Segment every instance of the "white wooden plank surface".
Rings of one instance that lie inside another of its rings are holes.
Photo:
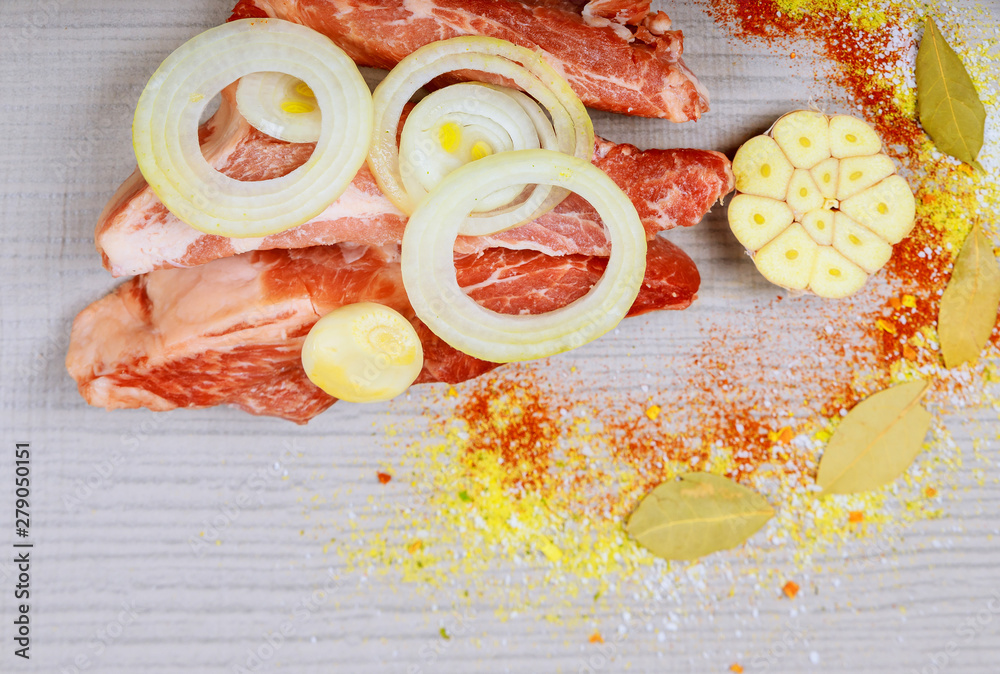
[[[741,661],[748,671],[995,672],[1000,658],[1000,540],[997,535],[996,411],[980,410],[950,424],[966,451],[973,435],[983,438],[994,475],[981,487],[968,477],[943,518],[887,533],[888,554],[871,556],[863,549],[821,560],[794,603],[742,579],[738,557],[716,556],[707,564],[709,579],[735,575],[738,590],[733,598],[679,586],[676,600],[651,606],[637,601],[629,619],[581,600],[499,621],[490,602],[457,603],[454,595],[342,572],[337,555],[322,555],[313,525],[320,519],[332,536],[345,527],[348,510],[378,491],[370,477],[380,463],[400,452],[379,434],[386,423],[418,420],[421,396],[374,408],[339,405],[304,428],[227,409],[154,414],[140,410],[110,413],[86,407],[61,365],[73,315],[114,285],[93,251],[92,226],[105,201],[133,166],[128,135],[132,107],[147,78],[162,58],[185,39],[226,18],[231,1],[4,0],[0,5],[0,286],[0,382],[3,435],[0,507],[13,503],[10,456],[15,440],[33,443],[32,661],[14,659],[8,521],[5,515],[0,558],[0,671],[229,672],[288,619],[294,631],[256,671],[326,672],[603,671],[722,672]],[[731,43],[696,4],[678,4],[670,13],[686,34],[689,62],[713,92],[713,112],[696,125],[595,115],[598,133],[642,146],[695,146],[730,151],[790,106],[823,95],[807,73],[795,74],[773,56]],[[744,261],[717,212],[694,230],[670,234],[696,259],[705,279],[699,303],[682,315],[652,316],[570,356],[580,367],[617,374],[611,386],[632,387],[642,374],[627,351],[675,351],[678,364],[697,346],[697,328],[731,310],[739,298],[766,298],[774,292]],[[196,555],[188,542],[260,472],[271,477],[221,533],[222,544]],[[607,636],[626,625],[625,638],[607,645],[608,663],[586,638],[596,625]],[[295,611],[332,577],[337,586],[311,610]],[[313,511],[302,501],[314,493],[332,497],[323,511]],[[966,643],[961,626],[978,615],[983,620]],[[647,609],[656,615],[653,632],[638,617]],[[566,624],[542,621],[545,612],[558,611]],[[674,632],[666,628],[671,611],[683,616]],[[950,640],[961,642],[956,652],[941,660]],[[277,460],[288,480],[269,473]],[[442,625],[454,636],[445,643],[437,633]],[[280,458],[292,442],[294,458]]]

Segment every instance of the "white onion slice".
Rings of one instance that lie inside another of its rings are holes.
[[[400,173],[406,192],[418,202],[450,172],[467,163],[498,152],[536,148],[557,149],[557,140],[548,120],[534,101],[518,91],[479,83],[464,83],[443,88],[426,96],[411,111],[404,124],[399,143]],[[475,212],[488,211],[503,207],[520,195],[525,185],[509,187],[485,198],[476,206]]]
[[[646,235],[633,203],[607,175],[584,159],[541,149],[501,153],[469,163],[448,175],[412,214],[405,230],[402,245],[402,275],[406,292],[418,317],[446,343],[472,356],[494,362],[523,361],[554,355],[588,343],[615,327],[629,310],[641,287],[646,265]],[[457,283],[453,253],[454,243],[463,222],[481,197],[514,184],[522,183],[550,185],[577,193],[595,207],[605,224],[611,244],[611,255],[604,275],[585,296],[555,311],[537,315],[502,315],[483,308],[465,294]]]
[[[238,110],[248,123],[261,132],[283,141],[295,143],[307,143],[319,141],[322,127],[322,116],[314,94],[305,82],[289,75],[277,72],[258,72],[242,77],[237,88],[236,97]]]
[[[425,45],[403,59],[378,86],[373,95],[376,113],[374,134],[367,161],[381,189],[393,203],[405,213],[413,213],[426,190],[407,190],[421,180],[415,175],[404,178],[402,171],[426,172],[423,156],[411,155],[401,162],[400,151],[396,144],[397,130],[405,105],[419,88],[440,75],[457,70],[487,73],[505,78],[540,104],[550,115],[555,142],[551,149],[589,160],[593,151],[594,135],[592,123],[583,104],[564,79],[535,52],[498,39],[479,36],[464,36]],[[555,206],[566,195],[563,190],[543,190],[548,198],[530,200],[535,207],[529,211],[514,204],[509,213],[492,214],[488,217],[472,218],[462,228],[462,234],[475,235],[516,226]],[[478,96],[460,101],[457,97],[449,103],[450,114],[461,112],[482,119],[488,107],[496,107],[494,96],[488,101]],[[541,109],[529,112],[521,99],[515,98],[527,115],[537,122]],[[431,175],[442,171],[430,168]]]
[[[165,60],[151,78],[139,99],[133,123],[133,144],[141,173],[159,198],[174,215],[202,232],[232,237],[262,237],[302,224],[321,212],[344,192],[364,161],[372,127],[373,112],[370,92],[354,62],[325,36],[306,27],[277,19],[244,19],[213,28],[189,40]],[[322,130],[313,155],[302,166],[280,178],[255,182],[234,180],[218,172],[205,161],[198,142],[198,123],[206,105],[225,85],[254,72],[281,72],[307,83],[323,113]]]

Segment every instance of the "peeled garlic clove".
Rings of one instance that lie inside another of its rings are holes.
[[[376,303],[364,302],[342,306],[325,315],[312,327],[304,343],[301,358],[303,367],[310,381],[330,395],[351,402],[376,402],[388,400],[402,393],[415,381],[423,367],[423,351],[421,341],[411,323],[394,309]]]
[[[775,123],[771,135],[793,166],[802,169],[809,169],[831,156],[830,145],[829,124],[827,118],[822,113],[800,110],[785,115]]]
[[[842,202],[840,206],[842,212],[893,244],[897,243],[909,234],[915,224],[915,201],[912,193],[904,178],[894,174],[874,186]]]
[[[793,174],[788,186],[786,201],[788,205],[796,215],[801,215],[807,212],[820,208],[824,205],[825,199],[816,185],[809,171],[802,169],[796,169]]]
[[[821,162],[811,169],[810,172],[817,186],[825,199],[837,199],[839,176],[839,166],[840,160],[832,157]]]
[[[842,201],[880,182],[897,171],[895,165],[889,157],[883,154],[853,157],[840,160],[837,199]]]
[[[786,288],[804,290],[809,284],[814,261],[819,247],[800,224],[793,224],[781,234],[757,252],[754,256],[754,261],[759,271],[771,282]]]
[[[729,206],[729,222],[733,232],[741,244],[749,250],[753,251],[762,247],[791,224],[795,218],[790,208],[783,202],[753,195],[741,194],[734,197]]]
[[[855,293],[863,287],[867,281],[868,275],[865,271],[847,259],[836,250],[827,246],[822,246],[817,252],[811,277],[809,281],[809,287],[817,295],[827,298],[837,299],[846,297]]]
[[[836,212],[829,209],[822,208],[813,210],[805,214],[801,219],[801,223],[806,231],[817,244],[830,246],[833,242],[835,217]]]
[[[883,144],[873,128],[864,121],[854,117],[840,115],[833,117],[830,121],[830,144],[832,156],[840,159],[849,157],[878,154],[881,150]]]
[[[854,221],[842,212],[837,212],[835,220],[834,233],[832,246],[845,257],[863,269],[869,274],[873,274],[884,266],[890,258],[892,253],[892,247],[881,237]]]
[[[737,152],[732,165],[737,190],[744,193],[767,197],[778,200],[784,200],[793,169],[791,164],[773,139],[766,136],[756,136],[743,145]]]

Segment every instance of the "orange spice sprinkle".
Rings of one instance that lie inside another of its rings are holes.
[[[557,400],[541,387],[524,387],[518,378],[512,378],[499,373],[476,380],[456,409],[455,418],[464,422],[469,436],[467,455],[473,461],[478,454],[493,456],[508,471],[506,487],[521,489],[538,489],[554,480],[549,468],[557,451],[563,422],[559,413]]]
[[[416,541],[411,542],[407,548],[408,552],[412,555],[415,554],[422,549],[423,545],[422,541],[418,540],[414,540]]]
[[[849,511],[849,522],[853,524],[861,523],[864,519],[864,515],[863,511]]]
[[[786,426],[781,428],[779,431],[769,433],[768,436],[771,441],[777,443],[788,443],[794,438],[794,434],[791,428]]]
[[[885,332],[893,335],[897,333],[897,329],[895,324],[880,318],[876,322],[878,328]]]
[[[864,101],[866,109],[878,112],[878,119],[873,120],[881,137],[887,146],[915,147],[923,134],[915,120],[900,109],[895,99],[896,93],[892,86],[867,74],[871,70],[882,72],[890,69],[909,49],[910,44],[900,44],[895,34],[898,29],[898,12],[886,10],[889,20],[882,26],[863,29],[851,21],[850,4],[837,2],[838,7],[797,16],[784,12],[774,0],[710,0],[710,12],[716,21],[728,25],[736,37],[748,41],[755,39],[773,41],[784,38],[790,40],[807,37],[817,42],[817,54],[836,66],[828,73],[829,81],[843,88],[852,102]],[[858,48],[878,44],[880,48]]]
[[[599,632],[595,631],[589,638],[589,643],[604,643],[603,637]]]
[[[793,581],[788,581],[782,588],[783,593],[790,599],[794,599],[798,593],[800,589],[799,585]]]
[[[390,482],[392,478],[392,475],[384,472],[377,472],[377,477],[378,481],[382,484],[386,484]]]
[[[743,674],[744,670],[743,666],[737,663],[735,663],[730,666],[729,670],[736,674]]]
[[[871,284],[871,303],[858,303],[864,310],[843,317],[831,310],[831,324],[817,329],[815,338],[823,348],[814,350],[828,355],[846,371],[872,373],[859,392],[850,377],[832,377],[825,368],[803,368],[802,407],[776,403],[760,392],[760,375],[774,368],[757,342],[743,345],[742,334],[731,337],[717,330],[690,361],[677,395],[648,388],[598,401],[599,410],[592,413],[590,404],[580,404],[583,414],[574,409],[578,396],[560,382],[550,386],[542,368],[517,370],[510,366],[487,383],[474,382],[446,390],[448,398],[459,398],[454,419],[464,423],[469,439],[461,449],[470,474],[476,470],[479,455],[495,460],[500,467],[504,496],[514,499],[531,490],[544,497],[552,487],[554,474],[584,487],[598,483],[587,473],[562,470],[566,448],[559,444],[560,431],[593,419],[595,428],[583,430],[595,444],[610,447],[616,462],[636,476],[632,493],[621,500],[601,490],[575,492],[588,494],[586,503],[571,500],[569,507],[597,513],[592,501],[607,500],[613,517],[640,495],[689,466],[722,465],[727,476],[742,482],[762,466],[801,475],[801,482],[811,485],[815,474],[813,451],[774,444],[791,440],[794,434],[788,423],[805,436],[813,434],[812,420],[819,416],[835,416],[873,388],[888,383],[899,357],[937,361],[936,349],[922,329],[935,324],[938,300],[935,295],[951,257],[936,248],[945,242],[926,208],[918,206],[918,224],[913,237],[900,244],[885,274],[891,284]],[[868,59],[879,50],[849,49],[847,40],[837,50],[844,72],[856,72],[854,60]],[[895,127],[898,111],[865,104],[864,113],[882,129]],[[850,30],[842,12],[834,12],[836,19],[820,17],[824,28],[833,21],[838,38]],[[780,589],[790,601],[797,597],[800,586],[791,580]],[[743,7],[772,3],[752,0],[711,0]],[[668,405],[669,414],[649,415],[653,399]],[[943,170],[923,180],[920,166],[912,162],[922,186],[943,175]],[[780,298],[761,305],[763,310],[792,301]],[[864,522],[863,512],[850,512],[849,522]],[[747,11],[767,22],[775,22],[768,14]],[[849,340],[841,335],[863,333],[864,340]],[[458,501],[471,502],[467,491],[459,491]],[[816,439],[829,440],[828,431],[815,432]],[[923,489],[927,499],[938,495],[934,488]],[[898,125],[903,132],[917,128],[913,123]],[[595,631],[590,643],[604,643],[600,634]],[[892,332],[876,325],[880,317]],[[744,671],[741,665],[733,664],[730,671]],[[761,331],[773,322],[760,320]]]

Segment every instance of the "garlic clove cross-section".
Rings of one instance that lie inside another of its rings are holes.
[[[868,274],[862,269],[850,261],[833,248],[824,246],[819,248],[816,258],[809,286],[816,295],[823,297],[836,299],[846,297],[855,293],[864,286],[868,278]]]
[[[802,169],[796,169],[793,174],[788,184],[788,190],[786,198],[786,202],[793,212],[800,217],[805,213],[823,207],[825,199],[812,177],[809,171]]]
[[[811,169],[810,173],[825,199],[837,199],[839,180],[839,160],[835,158],[831,157],[822,161]]]
[[[784,116],[775,123],[771,135],[792,165],[801,169],[810,169],[831,156],[829,126],[826,116],[817,112],[799,111]]]
[[[750,252],[760,273],[777,285],[830,298],[848,297],[862,288],[870,275],[880,270],[890,259],[893,246],[909,234],[915,222],[915,201],[908,183],[896,173],[894,161],[882,152],[882,143],[874,129],[861,119],[840,115],[831,118],[814,111],[795,111],[780,118],[768,134],[752,138],[738,150],[733,162],[737,193],[729,207],[729,224],[738,241]]]
[[[845,200],[841,205],[841,210],[855,220],[886,239],[890,243],[895,244],[907,236],[912,229],[915,216],[915,202],[911,191],[905,179],[897,175],[893,175],[874,186]]]
[[[876,155],[852,157],[839,160],[839,173],[837,193],[836,199],[842,201],[875,185],[896,172],[895,165],[889,157],[883,154]]]
[[[738,150],[733,166],[736,188],[740,192],[781,200],[785,199],[789,181],[792,176],[793,167],[775,141],[767,136],[757,136],[746,143]]]
[[[851,219],[842,212],[837,212],[835,216],[835,230],[832,244],[835,249],[848,259],[863,269],[869,274],[875,273],[887,263],[892,254],[892,246],[881,237]]]
[[[811,211],[802,216],[801,223],[805,229],[817,244],[827,246],[832,245],[834,234],[834,225],[837,212],[826,208]]]
[[[878,154],[882,148],[882,143],[874,129],[863,120],[849,116],[839,115],[830,119],[829,127],[830,133],[830,146],[832,156],[839,159],[858,156],[869,156]]]
[[[763,274],[774,282],[787,288],[802,290],[808,287],[813,270],[815,258],[819,247],[800,224],[794,223],[756,253],[755,262]]]
[[[741,194],[734,197],[729,207],[729,220],[732,230],[742,245],[749,249],[759,249],[778,234],[788,228],[794,220],[793,212],[785,202],[754,195]]]

